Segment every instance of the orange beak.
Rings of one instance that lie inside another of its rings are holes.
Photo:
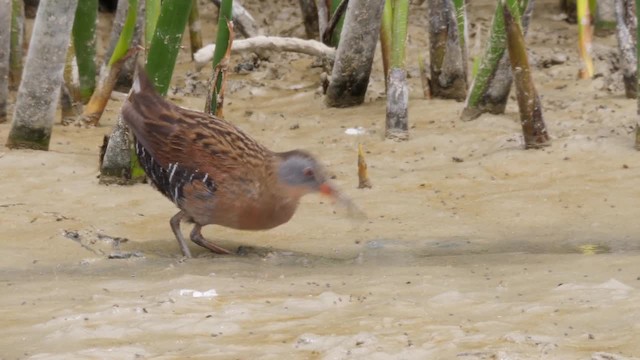
[[[348,217],[356,219],[366,219],[366,215],[347,197],[343,195],[340,191],[333,187],[328,183],[325,182],[319,186],[319,192],[324,195],[330,196],[332,199],[334,204],[336,203],[342,207],[346,208]]]
[[[319,186],[319,190],[322,194],[334,197],[336,196],[336,193],[334,189],[327,183],[324,183]]]

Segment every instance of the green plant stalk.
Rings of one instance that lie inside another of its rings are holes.
[[[151,44],[152,39],[155,32],[156,25],[160,14],[161,6],[161,0],[146,0],[145,7],[145,41],[144,39],[145,48],[148,50]]]
[[[506,48],[506,34],[505,30],[504,17],[502,13],[502,7],[499,3],[493,18],[489,41],[476,75],[473,81],[471,89],[467,98],[466,108],[474,108],[479,105],[487,89],[490,80],[493,76],[498,67],[498,64],[504,53]],[[511,12],[518,14],[517,18],[519,19],[520,9],[526,8],[527,0],[523,1],[522,7],[518,6],[517,0],[506,0]]]
[[[200,17],[197,0],[192,0],[192,5],[189,17],[189,30],[192,59],[194,55],[203,45],[200,22]]]
[[[405,69],[405,51],[407,36],[409,0],[395,0],[393,10],[392,44],[391,59],[391,68],[398,68]]]
[[[597,13],[597,0],[588,0],[588,5],[590,14],[591,14],[595,16]]]
[[[456,20],[458,31],[459,42],[462,49],[466,49],[466,40],[465,35],[466,23],[465,25],[466,17],[464,16],[465,8],[465,0],[453,0],[453,2],[456,14]]]
[[[129,8],[127,13],[127,17],[123,28],[113,53],[109,61],[108,66],[110,67],[116,62],[122,58],[128,51],[135,28],[135,26],[137,15],[137,6],[138,0],[129,0]]]
[[[472,78],[475,78],[479,71],[481,62],[482,59],[479,57],[474,57],[472,61],[472,68],[471,72]]]
[[[145,71],[153,82],[156,89],[163,97],[167,93],[175,65],[183,35],[191,10],[192,1],[168,0],[162,1],[162,5],[158,9],[159,0],[147,0],[147,9],[145,29],[145,41],[148,53]],[[144,178],[145,174],[132,147],[130,159],[131,177],[134,181]],[[154,36],[149,39],[151,32]],[[148,10],[151,4],[151,11]]]
[[[517,99],[525,145],[526,149],[548,146],[549,138],[546,127],[542,117],[542,112],[541,103],[533,82],[522,29],[520,22],[517,6],[513,9],[509,9],[504,0],[501,3],[507,37],[507,46],[509,53],[509,57],[513,73]]]
[[[230,32],[226,21],[232,21],[232,10],[233,0],[221,0],[216,41],[212,64],[214,71],[225,55],[228,47]],[[225,74],[221,72],[211,92],[212,95],[211,100],[210,113],[215,115],[217,108],[217,98],[222,85],[223,78]]]
[[[382,16],[382,20],[380,34],[381,51],[384,75],[385,79],[385,89],[387,85],[389,70],[391,59],[392,28],[393,22],[393,10],[391,2],[395,0],[385,0],[385,3]]]
[[[578,32],[578,37],[580,54],[584,66],[580,73],[580,78],[592,78],[594,74],[594,68],[590,53],[592,29],[588,3],[588,0],[577,0],[577,10]]]
[[[106,76],[101,77],[96,87],[84,109],[82,116],[82,120],[88,125],[97,125],[108,102],[117,79],[117,77],[124,62],[124,57],[128,52],[135,28],[137,15],[138,0],[129,0],[129,5],[124,25],[120,34],[114,50],[107,65]]]
[[[640,115],[640,46],[636,46],[636,50],[637,68],[636,72],[637,76],[637,92],[636,90],[637,98],[637,115]],[[635,148],[640,151],[640,122],[637,121],[636,130]],[[636,19],[640,19],[640,0],[635,0],[635,4],[636,6],[635,10],[636,14]],[[640,43],[640,26],[636,26],[636,35],[637,43]]]
[[[164,96],[168,90],[171,79],[180,47],[183,33],[186,26],[191,6],[191,1],[177,0],[163,0],[161,10],[157,23],[154,36],[151,42],[146,67],[147,74],[154,83],[157,91]]]
[[[600,4],[602,6],[598,6],[598,2],[595,0],[590,0],[589,5],[590,13],[592,16],[594,33],[600,36],[604,36],[612,34],[616,31],[617,22],[614,15],[606,14],[601,11],[603,5],[609,3],[603,0]]]
[[[75,53],[79,76],[79,87],[80,97],[83,102],[87,102],[90,98],[96,86],[96,25],[98,9],[98,0],[82,0],[78,2],[72,33],[73,35],[73,45],[75,49]]]
[[[340,39],[340,35],[343,27],[344,21],[344,13],[336,25],[332,35],[331,42],[331,44],[335,47],[337,47],[339,43]],[[341,0],[331,0],[331,14],[333,15],[341,2]],[[387,0],[390,1],[394,1],[392,0]]]
[[[10,45],[10,88],[13,90],[17,90],[21,81],[23,65],[22,59],[23,55],[23,42],[24,20],[24,5],[23,0],[12,0],[11,34]]]
[[[140,182],[146,178],[146,174],[138,158],[134,147],[131,145],[130,153],[131,163],[130,161],[131,170],[130,175],[131,179],[135,182]]]

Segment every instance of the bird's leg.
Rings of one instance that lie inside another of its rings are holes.
[[[231,254],[231,252],[206,240],[201,233],[202,226],[196,223],[190,235],[192,241],[197,244],[210,250],[215,253],[220,254]]]
[[[184,211],[180,211],[171,218],[170,223],[172,230],[178,242],[183,255],[188,258],[192,257],[189,249],[186,242],[180,229],[180,223],[182,219],[185,215]]]

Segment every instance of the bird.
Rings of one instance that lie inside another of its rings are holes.
[[[178,207],[179,211],[170,219],[170,225],[184,257],[191,258],[191,252],[179,227],[183,220],[195,224],[189,236],[194,243],[219,254],[230,254],[230,251],[204,238],[200,230],[207,225],[215,225],[242,230],[267,230],[288,222],[294,214],[302,197],[311,193],[320,193],[328,196],[351,209],[356,209],[352,202],[331,183],[325,167],[310,153],[304,150],[293,150],[282,152],[272,151],[230,122],[209,114],[184,108],[171,103],[158,93],[142,66],[138,66],[131,90],[121,109],[121,117],[133,135],[135,153],[151,184]]]

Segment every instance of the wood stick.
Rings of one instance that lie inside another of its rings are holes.
[[[266,36],[257,36],[247,39],[235,40],[232,45],[232,51],[237,52],[258,52],[273,51],[280,52],[284,51],[301,53],[319,57],[325,57],[332,61],[335,57],[335,49],[315,40],[306,40],[297,38]],[[194,54],[194,58],[196,65],[196,69],[199,70],[210,63],[215,49],[215,44],[210,44],[205,46]]]

